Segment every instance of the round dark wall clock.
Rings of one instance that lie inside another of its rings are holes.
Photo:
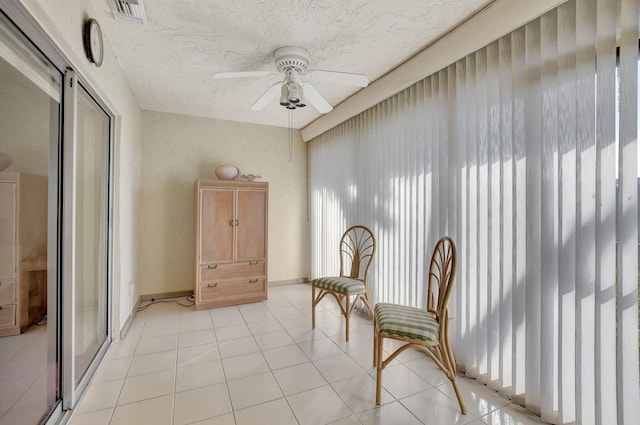
[[[97,66],[101,66],[103,60],[104,54],[103,38],[100,26],[97,20],[93,19],[89,19],[84,23],[83,38],[85,53],[88,59]]]

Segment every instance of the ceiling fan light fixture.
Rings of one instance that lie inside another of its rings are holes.
[[[285,106],[285,107],[290,105],[290,103],[288,99],[289,95],[288,94],[288,88],[287,84],[283,84],[281,90],[281,95],[280,100],[279,102],[281,106]]]
[[[305,102],[304,101],[304,94],[303,87],[300,85],[298,85],[299,99],[298,103],[295,105],[299,108],[305,107],[307,106]]]
[[[291,103],[296,104],[300,102],[299,86],[294,82],[293,82],[289,84],[288,93],[288,101]]]

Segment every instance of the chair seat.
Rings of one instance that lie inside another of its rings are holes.
[[[311,282],[314,287],[330,290],[351,295],[357,294],[365,292],[365,284],[360,280],[342,276],[336,277],[323,277],[315,279]]]
[[[385,303],[377,303],[374,309],[374,316],[379,331],[387,334],[428,342],[439,342],[439,324],[434,315],[423,309],[400,305]]]

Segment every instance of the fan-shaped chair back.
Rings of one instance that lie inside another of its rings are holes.
[[[340,276],[346,276],[355,279],[362,280],[366,284],[368,275],[368,271],[375,252],[375,239],[371,230],[364,226],[356,225],[346,230],[341,239],[340,244]]]
[[[456,270],[457,255],[455,244],[450,237],[443,237],[438,242],[433,252],[429,270],[428,289],[427,310],[435,315],[438,320],[447,316],[447,305],[450,297]]]
[[[316,320],[316,307],[326,295],[331,295],[336,299],[342,314],[345,318],[345,339],[349,342],[349,324],[352,311],[360,300],[373,317],[373,311],[368,288],[368,273],[375,251],[375,238],[370,229],[361,225],[355,225],[346,230],[340,240],[339,248],[340,256],[340,275],[320,277],[312,280],[312,328],[315,328]]]

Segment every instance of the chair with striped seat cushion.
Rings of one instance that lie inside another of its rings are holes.
[[[378,303],[375,307],[374,313],[379,330],[383,333],[426,342],[438,341],[439,337],[439,325],[435,315],[423,309],[394,304],[382,303]]]
[[[456,381],[456,363],[448,340],[448,326],[449,318],[447,304],[451,293],[456,267],[456,248],[452,238],[444,237],[437,242],[432,256],[427,283],[427,308],[423,309],[402,305],[386,303],[379,303],[374,306],[374,362],[377,371],[376,388],[376,404],[380,404],[382,384],[382,370],[402,352],[409,348],[414,348],[425,352],[445,374],[452,384],[458,400],[461,412],[466,414],[466,409]],[[383,343],[385,338],[405,342],[383,361]]]
[[[345,319],[346,335],[346,341],[349,341],[349,324],[351,313],[360,299],[373,317],[373,311],[367,286],[368,280],[368,271],[375,252],[375,238],[371,230],[364,226],[358,225],[345,230],[340,242],[340,276],[321,277],[312,280],[312,327],[315,328],[316,322],[316,305],[327,295],[332,295],[336,300]]]

